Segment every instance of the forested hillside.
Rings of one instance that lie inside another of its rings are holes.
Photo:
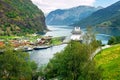
[[[19,35],[28,33],[32,33],[42,31],[46,29],[45,20],[45,18],[43,12],[36,7],[38,6],[36,6],[29,0],[0,0],[0,35]]]
[[[81,21],[78,22],[73,25],[86,26],[95,26],[106,27],[110,26],[108,27],[120,27],[120,22],[119,24],[120,20],[120,1],[119,1],[114,4],[112,4],[112,5],[97,11],[93,13],[93,14],[86,18]]]

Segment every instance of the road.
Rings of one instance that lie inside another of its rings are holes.
[[[97,49],[96,50],[94,53],[93,52],[91,56],[90,59],[91,61],[95,56],[95,55],[101,51],[101,50],[111,47],[110,45],[106,45],[102,47],[100,47]]]

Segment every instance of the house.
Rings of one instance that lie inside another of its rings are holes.
[[[3,41],[0,41],[0,47],[6,46],[5,45]]]

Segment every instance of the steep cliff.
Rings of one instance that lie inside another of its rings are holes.
[[[45,19],[43,12],[36,7],[38,6],[36,6],[29,0],[0,0],[0,35],[22,35],[27,33],[31,33],[40,32],[46,30]]]

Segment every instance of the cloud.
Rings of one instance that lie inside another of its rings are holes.
[[[92,6],[95,1],[96,0],[32,0],[33,3],[37,5],[40,9],[43,9],[41,10],[45,13],[47,13],[53,10],[58,9],[62,9],[69,8],[81,5],[87,5]]]

